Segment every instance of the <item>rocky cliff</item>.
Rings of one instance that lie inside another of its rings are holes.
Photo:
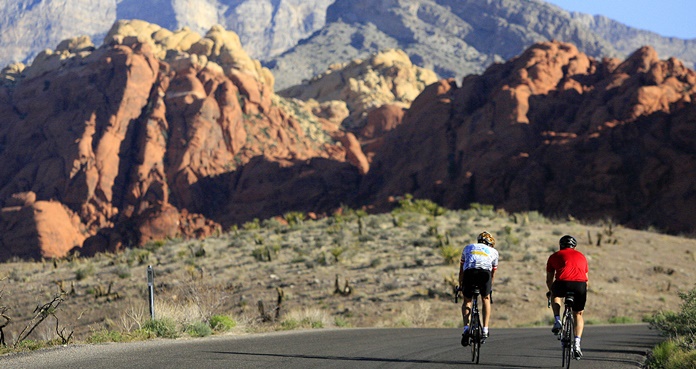
[[[188,30],[172,32],[153,24],[139,21],[115,23],[101,47],[95,48],[88,38],[71,39],[61,43],[56,50],[43,52],[29,68],[3,71],[0,94],[0,201],[3,207],[0,220],[0,256],[60,257],[75,247],[87,252],[118,249],[168,237],[205,236],[221,230],[221,224],[199,214],[224,207],[214,195],[225,189],[214,180],[238,169],[251,161],[273,163],[280,159],[301,162],[326,158],[343,164],[347,151],[332,134],[339,126],[323,123],[295,103],[278,98],[273,91],[273,75],[245,52],[237,35],[220,27],[213,27],[204,36]],[[331,190],[317,186],[293,191],[293,195],[334,198]],[[311,208],[318,211],[335,204],[328,200]],[[342,169],[357,175],[356,168],[347,163]]]
[[[245,52],[236,33],[215,26],[203,35],[184,29],[174,32],[143,21],[115,23],[98,48],[85,36],[63,41],[56,49],[43,52],[30,67],[15,66],[0,73],[0,257],[62,257],[74,249],[84,253],[121,249],[169,237],[203,237],[254,219],[267,219],[293,210],[322,215],[346,204],[375,211],[389,210],[394,198],[408,194],[431,199],[447,207],[466,207],[472,202],[491,204],[513,211],[537,210],[546,214],[590,219],[607,218],[636,227],[654,226],[673,232],[692,232],[696,227],[694,186],[696,134],[696,73],[677,59],[660,59],[652,47],[639,48],[628,59],[592,58],[567,42],[539,42],[509,61],[493,65],[482,74],[430,83],[432,74],[413,65],[402,51],[393,50],[328,71],[294,93],[308,101],[282,98],[274,93],[275,76]],[[342,127],[345,119],[358,110],[365,120],[360,127]]]
[[[537,210],[550,215],[597,219],[609,218],[634,227],[654,226],[673,232],[693,232],[696,224],[692,209],[696,206],[696,73],[674,58],[660,61],[654,49],[644,46],[625,60],[591,58],[570,44],[557,42],[536,43],[515,59],[490,67],[484,74],[465,77],[459,86],[455,80],[443,80],[428,87],[412,104],[399,128],[389,133],[360,189],[366,203],[376,205],[378,209],[388,208],[391,198],[408,193],[456,208],[475,202],[492,204],[510,211]]]

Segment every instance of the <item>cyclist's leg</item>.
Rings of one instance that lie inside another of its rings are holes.
[[[574,311],[575,329],[575,335],[578,337],[582,337],[584,326],[583,311]]]
[[[586,295],[587,291],[585,282],[577,282],[572,285],[572,287],[575,296],[573,308],[575,323],[575,335],[578,337],[582,337],[584,326],[584,322],[583,313],[586,302]]]
[[[483,317],[482,326],[486,329],[489,325],[491,313],[491,305],[490,294],[482,298],[482,309]]]
[[[564,299],[567,293],[566,282],[557,280],[553,282],[551,291],[553,299],[552,300],[552,308],[554,316],[554,325],[551,332],[557,335],[561,328],[561,308],[564,303]]]
[[[551,289],[553,299],[552,300],[552,310],[555,317],[559,317],[561,313],[561,307],[564,303],[564,298],[566,295],[565,284],[561,281],[555,280],[552,285],[552,291]]]
[[[463,321],[465,328],[469,323],[472,303],[473,291],[473,287],[475,283],[474,275],[475,271],[471,269],[468,269],[463,271],[464,275],[463,284],[461,287],[461,290],[463,298],[462,309],[462,315]]]
[[[464,296],[461,311],[462,309],[462,315],[463,321],[465,328],[469,323],[469,319],[471,311],[472,302],[472,298],[470,297]]]

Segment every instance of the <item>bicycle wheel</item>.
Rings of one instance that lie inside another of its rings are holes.
[[[568,309],[564,314],[562,333],[562,342],[563,350],[562,367],[569,368],[571,360],[573,356],[574,340],[574,325],[573,316],[572,312]]]
[[[478,312],[478,308],[472,311],[472,313],[470,330],[471,334],[471,344],[472,362],[479,363],[480,345],[481,345],[482,329]]]

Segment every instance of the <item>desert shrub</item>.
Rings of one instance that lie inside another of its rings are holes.
[[[646,367],[652,369],[690,369],[696,367],[696,350],[685,350],[676,342],[672,340],[668,340],[657,345],[649,354],[645,364]]]
[[[410,212],[417,213],[434,216],[435,217],[443,215],[448,211],[445,208],[440,206],[436,203],[428,199],[414,199],[412,195],[406,194],[403,199],[399,200],[399,206],[393,210],[393,214],[397,214],[403,212]]]
[[[331,248],[329,251],[332,256],[333,256],[334,260],[334,261],[338,263],[340,260],[341,256],[346,250],[344,247],[338,246],[337,247]]]
[[[649,322],[650,326],[659,330],[662,334],[671,339],[679,338],[683,348],[690,350],[696,350],[696,289],[693,289],[686,293],[680,293],[679,296],[683,301],[680,312],[676,313],[672,312],[660,312],[654,315]]]
[[[349,322],[345,319],[341,317],[335,317],[334,322],[334,324],[338,327],[344,328],[345,327],[349,327],[351,326]]]
[[[257,218],[256,217],[253,221],[244,223],[241,227],[245,230],[257,230],[261,228],[260,224],[260,220]]]
[[[291,226],[298,225],[302,224],[306,218],[305,214],[301,212],[288,212],[283,215],[284,220]]]
[[[142,265],[146,264],[149,260],[151,255],[151,251],[146,249],[132,249],[129,253],[127,259],[127,263],[129,266],[136,265]]]
[[[286,330],[291,330],[296,329],[299,327],[300,323],[295,319],[286,319],[281,322],[281,329]]]
[[[126,265],[119,265],[116,269],[115,274],[121,279],[126,279],[130,277],[131,277],[131,272],[130,268]]]
[[[678,294],[683,301],[680,312],[660,312],[656,314],[648,321],[651,328],[657,329],[668,339],[654,348],[653,348],[647,363],[649,368],[663,368],[667,369],[688,368],[692,368],[696,367],[696,289],[692,289],[691,291]]]
[[[212,335],[212,330],[210,326],[204,322],[198,321],[190,324],[186,326],[185,331],[188,334],[193,337],[206,337]]]
[[[92,332],[92,333],[86,340],[86,342],[92,344],[110,342],[126,342],[127,340],[123,334],[117,331],[103,329],[101,330]]]
[[[176,326],[176,322],[172,319],[168,318],[163,318],[161,319],[152,319],[146,322],[143,326],[143,330],[151,333],[158,337],[165,338],[175,338],[179,337],[179,333]]]
[[[209,321],[209,324],[212,329],[216,331],[222,331],[220,332],[228,331],[233,328],[237,325],[236,321],[230,317],[225,315],[212,315]]]
[[[453,264],[457,263],[460,259],[461,254],[461,250],[457,246],[451,245],[444,245],[439,248],[439,252],[443,259],[446,264]]]
[[[286,330],[290,330],[300,328],[310,328],[314,329],[319,328],[324,328],[329,320],[328,314],[318,309],[305,308],[305,309],[290,311],[281,322],[281,329]]]
[[[95,268],[93,264],[89,263],[78,269],[75,272],[75,276],[78,281],[83,280],[95,274]]]
[[[154,252],[160,249],[164,246],[166,242],[163,240],[154,240],[143,245],[143,248],[149,250],[149,251]]]
[[[608,322],[611,324],[627,324],[634,323],[634,319],[630,317],[622,316],[615,316],[610,318],[609,318]]]

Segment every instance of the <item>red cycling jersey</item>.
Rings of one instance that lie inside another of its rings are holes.
[[[589,270],[587,261],[584,255],[572,248],[567,248],[556,252],[549,257],[546,268],[547,272],[555,271],[555,280],[567,281],[586,282],[588,281],[587,274]]]

